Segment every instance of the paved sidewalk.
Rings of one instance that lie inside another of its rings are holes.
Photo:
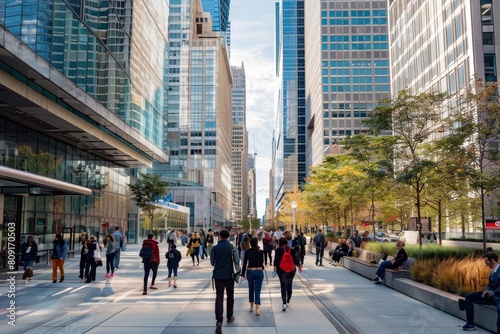
[[[122,253],[120,266],[114,279],[104,279],[105,267],[98,268],[97,281],[91,284],[80,283],[78,277],[78,259],[69,259],[66,264],[66,277],[63,283],[52,283],[51,269],[46,266],[35,267],[35,278],[27,285],[22,284],[21,274],[17,274],[16,291],[16,327],[8,326],[8,294],[7,273],[0,273],[0,333],[104,333],[108,334],[147,333],[189,334],[214,333],[215,325],[214,305],[215,295],[211,283],[211,266],[208,259],[202,260],[199,266],[193,266],[190,258],[185,258],[185,247],[178,246],[183,256],[179,270],[178,289],[168,288],[165,253],[167,245],[161,244],[162,260],[156,285],[158,290],[149,290],[146,296],[142,295],[142,270],[139,256],[139,245],[128,245],[127,251]],[[248,312],[248,288],[245,280],[235,289],[235,323],[223,323],[223,333],[295,334],[312,333],[462,333],[463,321],[397,292],[385,286],[380,286],[342,267],[329,266],[328,260],[322,268],[314,265],[314,255],[307,253],[303,273],[296,275],[291,303],[286,312],[282,311],[278,278],[271,275],[272,267],[268,267],[261,295],[261,316]],[[488,333],[478,328],[475,333]]]

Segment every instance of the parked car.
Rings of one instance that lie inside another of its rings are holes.
[[[389,234],[382,232],[376,232],[376,239],[374,239],[378,242],[396,242],[400,239],[398,237],[390,236]],[[369,234],[368,238],[373,241],[374,240],[373,235],[373,233],[372,233],[370,234]]]

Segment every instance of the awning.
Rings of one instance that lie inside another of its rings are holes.
[[[92,189],[57,180],[31,173],[3,166],[0,166],[0,193],[7,195],[30,196],[70,195],[92,195]]]

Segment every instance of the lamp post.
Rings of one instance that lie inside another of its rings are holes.
[[[296,223],[296,214],[297,204],[294,200],[293,202],[292,200],[291,205],[293,213],[293,225],[292,232],[295,237]]]

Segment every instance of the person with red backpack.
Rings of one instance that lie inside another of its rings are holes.
[[[302,266],[300,260],[300,245],[294,240],[292,240],[292,235],[290,231],[285,231],[283,237],[279,239],[279,245],[275,252],[274,267],[274,271],[278,274],[280,281],[282,304],[282,311],[286,311],[286,309],[289,305],[292,294],[292,287],[293,281],[296,271],[297,266],[302,273]]]

